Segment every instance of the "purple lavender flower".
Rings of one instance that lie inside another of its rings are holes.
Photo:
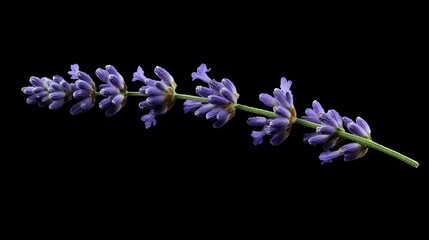
[[[73,116],[87,111],[91,109],[95,104],[96,88],[95,84],[90,76],[86,73],[79,70],[79,66],[76,64],[70,66],[72,70],[68,72],[71,76],[72,79],[78,79],[75,83],[76,89],[73,94],[73,98],[80,100],[79,102],[75,104],[71,107],[70,112]]]
[[[329,110],[326,114],[318,101],[313,101],[313,109],[307,109],[306,112],[307,116],[302,119],[322,124],[317,127],[315,133],[304,134],[304,141],[312,145],[318,145],[323,144],[324,151],[319,156],[319,158],[323,164],[332,162],[333,159],[344,155],[344,161],[351,161],[362,157],[368,152],[368,147],[362,145],[354,142],[343,145],[333,152],[329,150],[344,140],[336,134],[339,131],[345,131],[342,125],[345,125],[347,130],[351,133],[358,136],[371,139],[371,131],[367,122],[363,119],[359,117],[356,119],[356,123],[347,117],[341,117],[336,110]]]
[[[172,76],[164,69],[158,66],[154,70],[155,74],[162,80],[153,80],[146,77],[142,68],[139,66],[137,70],[133,75],[132,81],[142,81],[146,85],[140,88],[141,93],[147,96],[146,100],[139,103],[139,107],[142,109],[150,109],[149,113],[141,117],[141,120],[145,122],[146,129],[157,124],[156,123],[155,116],[164,114],[174,105],[175,101],[174,94],[177,86]]]
[[[104,84],[100,84],[100,94],[106,97],[106,98],[102,100],[99,104],[100,109],[105,110],[105,115],[110,117],[117,113],[126,103],[127,99],[126,95],[127,87],[123,78],[121,74],[111,65],[107,65],[105,70],[100,68],[96,69],[96,75]]]
[[[262,144],[264,136],[268,135],[272,136],[270,143],[273,145],[278,145],[284,141],[289,135],[293,124],[296,120],[296,111],[293,104],[293,96],[290,88],[293,83],[282,76],[281,80],[280,89],[278,88],[274,89],[273,96],[265,93],[259,95],[259,100],[268,107],[272,108],[277,117],[272,119],[263,117],[253,117],[248,119],[247,123],[251,126],[262,127],[261,131],[252,131],[251,136],[253,137],[253,145]]]
[[[73,97],[73,93],[77,90],[77,88],[74,84],[70,84],[66,81],[60,76],[57,75],[53,77],[53,81],[51,81],[48,89],[49,93],[49,97],[52,101],[53,102],[49,105],[49,109],[54,110],[56,110],[60,108],[67,102],[71,101]]]
[[[316,123],[320,124],[321,123],[320,116],[325,113],[325,112],[320,103],[316,100],[314,100],[312,104],[312,108],[308,108],[305,110],[306,116],[303,116],[302,119]]]
[[[319,157],[323,164],[329,162],[331,162],[334,158],[339,157],[344,155],[344,161],[350,161],[355,160],[364,156],[365,156],[369,148],[358,143],[353,142],[345,145],[341,147],[335,151],[326,151],[322,153]],[[369,139],[371,139],[371,131],[369,126],[367,122],[363,119],[359,117],[356,118],[356,123],[347,117],[343,117],[343,121],[346,125],[349,132],[355,135]]]
[[[75,79],[76,80],[78,79],[77,74],[79,71],[79,66],[78,64],[75,64],[71,65],[71,71],[68,71],[68,73],[71,77],[71,79]]]
[[[24,94],[29,95],[27,99],[27,103],[32,105],[37,103],[40,107],[42,107],[46,106],[52,102],[50,98],[49,97],[49,87],[52,82],[52,80],[48,78],[44,77],[40,78],[32,76],[29,81],[32,85],[33,86],[28,86],[21,89]]]
[[[25,94],[30,95],[27,99],[27,104],[33,104],[38,103],[39,106],[43,107],[49,105],[49,109],[54,110],[61,108],[64,104],[72,99],[73,92],[77,89],[73,84],[70,84],[64,80],[61,76],[56,75],[51,79],[45,77],[41,78],[33,77],[30,78],[30,82],[33,86],[24,87],[22,90]]]
[[[337,111],[333,110],[330,110],[326,113],[321,113],[317,116],[311,115],[311,117],[314,117],[313,120],[319,119],[322,124],[317,128],[315,133],[304,134],[304,141],[312,145],[317,145],[324,144],[323,147],[324,150],[328,150],[332,148],[343,140],[335,134],[338,131],[344,131],[343,125],[343,121],[341,117]],[[321,107],[319,103],[320,109]],[[314,106],[314,101],[313,104]]]
[[[208,87],[198,86],[197,85],[196,92],[200,97],[207,98],[208,103],[204,103],[192,100],[188,100],[184,102],[184,109],[185,113],[192,112],[199,117],[205,116],[207,120],[215,120],[213,127],[215,128],[219,128],[223,126],[231,119],[235,116],[235,106],[239,97],[239,95],[233,82],[225,78],[220,82],[210,79],[206,73],[211,70],[207,68],[205,64],[202,64],[198,67],[197,72],[192,72],[192,80],[198,79],[208,84]]]

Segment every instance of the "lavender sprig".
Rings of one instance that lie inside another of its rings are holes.
[[[255,145],[262,144],[264,136],[271,135],[270,144],[279,145],[289,136],[292,125],[296,124],[315,129],[314,133],[304,134],[304,140],[312,145],[323,145],[324,150],[319,157],[323,164],[331,161],[335,158],[343,156],[345,161],[351,161],[365,156],[369,148],[375,149],[398,159],[414,167],[419,167],[419,162],[373,141],[371,137],[371,130],[367,122],[358,116],[355,122],[347,117],[342,117],[334,110],[325,111],[318,101],[313,101],[312,107],[305,110],[306,116],[298,118],[293,102],[293,97],[290,89],[292,82],[282,78],[280,88],[274,89],[273,96],[266,94],[261,94],[260,99],[267,107],[272,108],[272,112],[265,110],[237,103],[239,96],[233,83],[226,78],[219,82],[210,78],[206,73],[210,71],[205,64],[201,64],[195,72],[191,74],[192,80],[198,79],[206,83],[208,87],[198,86],[196,90],[197,96],[177,93],[175,80],[166,70],[160,67],[155,67],[155,73],[161,80],[153,80],[146,77],[140,66],[133,76],[133,81],[141,81],[145,85],[137,92],[128,91],[123,77],[114,67],[109,65],[105,69],[97,69],[96,75],[103,82],[98,93],[95,83],[89,75],[84,72],[80,71],[78,64],[72,64],[69,74],[74,83],[69,83],[61,77],[56,75],[51,79],[44,77],[30,77],[31,86],[22,88],[22,92],[28,96],[27,104],[37,104],[42,107],[47,106],[53,110],[57,110],[74,98],[79,101],[70,108],[71,114],[76,115],[87,111],[93,107],[97,96],[107,97],[98,104],[105,112],[106,116],[112,116],[116,113],[125,105],[127,97],[134,96],[147,98],[139,104],[140,108],[150,111],[140,119],[145,123],[146,128],[156,125],[155,116],[166,113],[174,104],[177,99],[185,100],[184,107],[185,112],[193,112],[198,116],[204,116],[208,119],[216,121],[212,125],[216,128],[222,127],[235,116],[236,109],[259,115],[248,119],[248,124],[262,129],[258,131],[253,131],[251,135]],[[351,141],[339,147],[336,147],[345,141]]]

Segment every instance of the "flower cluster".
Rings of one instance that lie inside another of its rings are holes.
[[[75,64],[71,66],[71,71],[68,72],[72,79],[76,79],[75,85],[78,88],[74,91],[73,96],[74,98],[80,100],[79,102],[75,104],[71,107],[70,112],[73,116],[87,111],[91,109],[95,105],[96,89],[95,83],[92,79],[88,74],[84,72],[79,70],[79,65]]]
[[[30,96],[26,99],[28,104],[37,104],[42,107],[48,105],[49,105],[49,109],[54,110],[61,108],[64,104],[72,99],[72,95],[76,88],[74,84],[70,84],[61,77],[57,75],[50,79],[45,77],[41,78],[35,77],[34,76],[30,78],[30,82],[33,86],[23,87],[22,92]]]
[[[193,100],[186,100],[184,103],[184,109],[185,113],[192,112],[199,117],[205,117],[209,120],[215,120],[213,127],[215,128],[219,128],[223,126],[231,119],[235,116],[235,106],[239,97],[239,95],[233,82],[225,78],[220,82],[210,78],[206,73],[210,71],[205,64],[201,64],[197,69],[197,72],[193,72],[191,76],[193,81],[197,79],[207,83],[208,87],[198,86],[197,85],[196,92],[199,96],[207,99],[207,103]]]
[[[251,136],[253,137],[253,145],[262,144],[264,136],[269,135],[273,136],[269,142],[273,145],[278,145],[284,141],[289,136],[292,126],[296,119],[296,111],[293,104],[293,96],[290,89],[292,82],[283,77],[281,80],[280,89],[278,88],[274,89],[273,96],[265,93],[259,95],[259,100],[268,107],[272,108],[274,113],[277,115],[277,118],[267,118],[259,116],[249,118],[247,122],[251,126],[263,128],[259,131],[252,131]]]
[[[362,145],[354,142],[344,145],[336,150],[332,151],[330,150],[345,140],[339,137],[337,133],[346,131],[343,126],[345,125],[347,130],[352,134],[369,139],[371,139],[371,133],[369,125],[364,119],[357,116],[356,123],[347,117],[341,117],[338,112],[334,110],[330,110],[326,113],[320,104],[315,100],[313,103],[313,108],[306,108],[306,115],[301,118],[321,125],[316,128],[316,133],[309,133],[304,135],[304,141],[312,145],[323,145],[324,152],[320,154],[319,158],[322,162],[322,164],[330,162],[335,158],[343,156],[345,161],[349,161],[357,159],[364,156],[367,153],[368,147]]]
[[[133,75],[132,81],[140,81],[146,85],[141,87],[139,91],[145,96],[148,96],[145,100],[139,103],[139,107],[144,110],[145,109],[150,109],[149,113],[148,113],[141,117],[141,120],[144,121],[146,128],[157,125],[156,124],[155,116],[164,114],[174,105],[175,101],[174,94],[175,96],[175,90],[177,86],[172,76],[164,69],[158,66],[154,70],[155,74],[162,80],[155,80],[147,78],[144,74],[143,69],[139,66],[137,70]]]
[[[126,95],[127,91],[127,87],[123,78],[121,74],[111,65],[107,65],[104,69],[98,68],[96,71],[96,76],[104,83],[100,85],[100,94],[106,97],[106,98],[102,100],[99,104],[100,109],[106,110],[105,115],[109,117],[117,113],[126,103],[127,98]]]

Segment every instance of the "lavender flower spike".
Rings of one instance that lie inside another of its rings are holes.
[[[197,85],[196,92],[200,97],[207,98],[208,103],[204,103],[192,100],[186,100],[184,103],[184,109],[185,113],[190,112],[194,112],[196,116],[201,117],[205,116],[209,120],[215,120],[213,127],[215,128],[219,128],[223,126],[231,119],[235,116],[235,106],[239,97],[239,95],[233,82],[225,78],[220,82],[210,79],[206,73],[210,70],[205,64],[202,64],[198,67],[197,72],[192,72],[192,80],[199,79],[208,84],[208,87],[198,86]]]
[[[341,147],[335,151],[326,151],[320,154],[319,158],[322,162],[322,164],[329,162],[332,162],[333,159],[337,157],[344,156],[344,161],[350,161],[355,160],[364,156],[365,156],[369,148],[358,143],[353,142],[345,145]],[[363,119],[359,117],[356,118],[356,123],[347,117],[341,118],[346,125],[348,131],[353,134],[362,137],[366,138],[371,140],[371,131],[369,126],[367,122]]]
[[[72,79],[79,79],[75,82],[76,90],[73,94],[73,98],[80,100],[79,102],[75,104],[71,107],[70,112],[73,116],[87,111],[91,109],[95,104],[96,88],[95,84],[90,76],[86,73],[79,70],[79,67],[76,63],[71,66],[72,71],[68,71]]]
[[[70,84],[66,81],[60,76],[57,75],[53,77],[53,81],[51,83],[48,89],[49,93],[49,97],[52,101],[53,102],[49,105],[49,109],[54,110],[56,110],[60,108],[67,102],[72,100],[74,91],[78,90],[77,89],[77,88],[74,84]]]
[[[342,118],[336,110],[330,110],[326,113],[320,113],[320,116],[317,116],[320,120],[321,124],[320,126],[316,128],[316,132],[314,133],[304,134],[304,141],[312,145],[317,145],[324,144],[323,147],[324,150],[328,150],[332,148],[336,145],[341,142],[341,138],[338,137],[335,133],[338,131],[344,131]],[[314,121],[317,117],[313,115],[314,117]]]
[[[105,110],[105,115],[110,117],[117,113],[126,103],[127,99],[126,95],[127,87],[123,78],[121,74],[111,65],[107,65],[105,70],[100,68],[97,69],[96,72],[97,77],[105,84],[100,84],[100,94],[106,97],[106,98],[102,100],[99,104],[100,109]]]
[[[326,151],[321,153],[319,157],[323,164],[327,162],[331,162],[334,158],[338,157],[343,156],[345,161],[350,161],[355,160],[364,156],[365,156],[369,148],[358,143],[353,142],[345,145],[335,151]],[[356,118],[356,122],[352,121],[349,117],[343,117],[343,121],[346,125],[347,129],[351,133],[358,136],[366,138],[371,140],[371,131],[369,126],[367,122],[363,119],[359,117]]]
[[[174,94],[175,96],[175,90],[177,86],[172,76],[164,69],[158,66],[154,70],[155,74],[162,80],[153,80],[145,77],[143,69],[139,66],[137,70],[133,75],[132,81],[142,81],[145,85],[140,88],[140,92],[148,97],[143,101],[138,104],[141,109],[150,109],[149,113],[141,117],[141,119],[145,124],[146,128],[157,125],[156,124],[155,116],[164,114],[174,105],[175,101]]]
[[[36,77],[32,76],[29,81],[32,85],[33,86],[28,86],[21,89],[24,94],[29,95],[27,99],[27,103],[32,105],[37,103],[40,107],[42,107],[46,106],[52,102],[50,98],[49,97],[49,86],[51,85],[52,81],[51,79],[45,77],[41,78]]]
[[[296,111],[293,104],[293,96],[290,88],[293,83],[282,76],[281,80],[280,89],[276,88],[273,92],[273,96],[265,93],[261,94],[259,98],[261,102],[265,104],[268,107],[273,108],[274,113],[279,117],[272,119],[267,119],[264,117],[253,117],[248,119],[248,125],[256,127],[262,127],[262,130],[258,131],[252,131],[251,135],[254,141],[253,140],[253,145],[262,144],[264,135],[272,135],[270,142],[273,145],[278,145],[284,141],[289,135],[293,124],[296,120]]]

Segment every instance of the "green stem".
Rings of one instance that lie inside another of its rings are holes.
[[[129,97],[134,96],[147,96],[143,94],[142,93],[137,91],[138,92],[131,92],[127,91],[125,95],[127,96],[131,96]]]
[[[350,140],[356,142],[374,149],[384,153],[400,160],[408,164],[413,167],[417,168],[420,164],[418,162],[400,153],[375,142],[370,139],[365,138],[342,131],[337,131],[337,135],[342,138]],[[234,108],[244,111],[258,115],[265,116],[271,118],[276,118],[277,116],[274,112],[261,109],[240,104],[236,104]],[[208,102],[207,98],[200,97],[192,95],[183,94],[175,93],[174,99],[191,100],[203,102]],[[316,128],[321,125],[312,122],[297,118],[295,123],[306,127],[312,128]],[[146,96],[139,92],[127,92],[126,95],[129,96]]]

